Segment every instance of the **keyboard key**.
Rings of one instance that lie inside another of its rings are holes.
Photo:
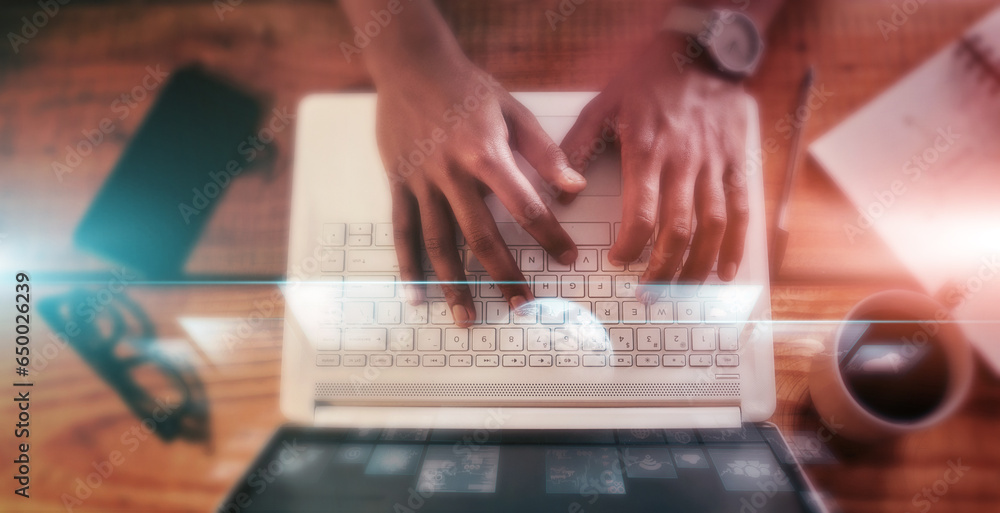
[[[446,355],[439,355],[423,355],[422,358],[423,366],[428,367],[444,367],[446,360]]]
[[[609,246],[611,242],[610,224],[603,222],[598,223],[582,222],[569,222],[560,224],[570,237],[577,245],[588,246]]]
[[[492,328],[478,328],[472,330],[472,347],[473,351],[496,351],[496,330]]]
[[[585,278],[581,275],[570,275],[568,276],[563,276],[561,280],[561,296],[565,298],[581,298],[585,297]]]
[[[321,313],[320,324],[339,325],[343,324],[344,318],[343,304],[339,302],[331,302],[324,305]]]
[[[342,362],[343,365],[349,367],[361,367],[365,366],[366,362],[366,355],[350,354],[348,355],[343,355]]]
[[[320,330],[320,337],[315,346],[315,349],[321,351],[327,350],[332,351],[336,351],[341,349],[341,330],[336,328],[324,328]]]
[[[558,328],[552,331],[553,346],[556,351],[578,351],[580,346],[576,331],[575,329]]]
[[[687,351],[689,346],[688,328],[664,328],[664,349],[668,351]]]
[[[661,349],[660,328],[639,328],[637,331],[637,347],[639,351],[660,351]]]
[[[365,324],[369,325],[374,324],[374,303],[370,302],[345,302],[343,305],[343,316],[345,324]]]
[[[449,365],[453,367],[471,367],[473,363],[472,355],[449,355]]]
[[[614,280],[615,282],[615,296],[621,298],[635,298],[635,291],[638,284],[638,276],[632,275],[626,275],[624,276],[616,276]]]
[[[619,320],[619,313],[618,309],[619,305],[617,302],[597,302],[595,306],[595,314],[599,322],[606,324],[617,324]]]
[[[599,256],[597,250],[593,249],[578,249],[578,257],[574,264],[574,269],[578,272],[596,272],[598,269],[598,262]]]
[[[547,257],[548,267],[547,271],[554,272],[564,272],[569,271],[573,268],[571,264],[565,264],[559,263],[553,256],[549,255]]]
[[[485,268],[475,255],[471,250],[467,250],[465,262],[466,262],[466,270],[470,272],[485,272]]]
[[[640,367],[660,367],[660,359],[658,355],[648,354],[641,354],[637,356],[636,361],[636,365]]]
[[[655,323],[674,323],[674,316],[673,303],[669,302],[656,302],[649,306],[649,310],[650,322]]]
[[[689,360],[691,367],[707,367],[712,365],[713,359],[711,354],[691,354]]]
[[[627,324],[631,323],[646,324],[646,307],[643,303],[631,301],[627,301],[622,303],[622,321]]]
[[[552,346],[551,333],[549,329],[545,328],[529,328],[526,333],[527,341],[527,347],[529,351],[552,351]]]
[[[392,355],[382,354],[378,354],[376,355],[371,355],[370,359],[370,363],[372,367],[392,367]]]
[[[344,349],[348,351],[385,351],[387,342],[386,331],[384,328],[351,328],[345,330],[343,342]]]
[[[738,351],[738,336],[737,329],[732,327],[723,327],[719,329],[720,349],[722,351]]]
[[[591,302],[574,302],[567,306],[567,323],[575,325],[590,324],[593,322],[593,316],[591,312]]]
[[[371,246],[372,242],[372,237],[369,233],[368,235],[348,235],[348,242],[350,246],[360,247]]]
[[[652,252],[648,249],[642,251],[637,259],[633,261],[628,264],[628,270],[631,272],[644,272],[648,267],[650,259],[651,253]]]
[[[441,301],[431,302],[429,309],[431,324],[444,325],[453,324],[450,308],[447,302]]]
[[[549,303],[541,303],[538,305],[539,313],[539,320],[541,324],[565,324],[565,309],[562,303]]]
[[[737,320],[736,310],[737,304],[729,302],[705,302],[705,321],[709,323],[735,323]]]
[[[441,330],[436,328],[423,328],[417,330],[417,351],[441,351]]]
[[[701,305],[697,302],[679,302],[677,305],[677,313],[678,321],[682,323],[696,323],[701,322]]]
[[[398,302],[380,302],[378,305],[378,324],[400,324],[401,320],[401,311],[402,305]]]
[[[613,355],[611,362],[611,367],[631,367],[633,364],[633,355]]]
[[[499,355],[476,355],[476,367],[499,367]]]
[[[343,272],[345,267],[344,256],[345,252],[342,250],[324,248],[322,251],[320,265],[321,271],[326,272]]]
[[[485,304],[486,312],[486,324],[509,324],[510,320],[509,311],[509,305],[505,302],[489,302]]]
[[[607,365],[607,359],[605,355],[589,354],[585,354],[582,358],[582,362],[584,367],[603,367]]]
[[[692,350],[697,351],[714,351],[716,348],[716,341],[715,330],[712,328],[692,328]]]
[[[316,358],[316,366],[339,366],[341,361],[341,355],[337,354],[319,354]]]
[[[504,367],[524,367],[526,362],[524,355],[502,355],[502,363]]]
[[[511,312],[513,323],[517,325],[536,324],[538,316],[538,309],[537,305],[531,305],[515,310]]]
[[[367,250],[357,249],[351,251],[347,260],[347,270],[353,272],[388,272],[399,273],[398,261],[394,250]]]
[[[375,246],[393,246],[394,244],[392,227],[391,223],[378,223],[375,227]]]
[[[552,355],[547,355],[538,354],[534,355],[529,355],[528,360],[529,366],[534,367],[551,367],[553,364],[553,359]]]
[[[372,231],[372,225],[369,223],[351,223],[349,227],[349,235],[371,235]]]
[[[610,250],[609,249],[602,250],[601,263],[601,267],[602,271],[609,272],[617,272],[624,271],[624,266],[611,263],[609,259]]]
[[[614,351],[631,351],[635,350],[634,334],[632,328],[611,328],[609,331],[609,335],[613,352]]]
[[[663,362],[663,366],[668,367],[681,367],[685,366],[685,360],[686,360],[684,355],[675,355],[667,354],[662,357]]]
[[[425,286],[426,296],[428,298],[439,299],[445,297],[444,291],[441,285],[438,281],[436,275],[428,275]]]
[[[581,349],[585,351],[607,351],[610,346],[610,343],[607,332],[600,326],[593,325],[586,326],[577,330],[577,336],[580,342]]]
[[[552,275],[538,275],[534,277],[534,293],[537,298],[553,298],[558,297],[559,284],[557,276]]]
[[[589,286],[588,289],[589,296],[595,298],[612,298],[612,281],[610,276],[589,276],[588,281]]]
[[[469,351],[469,343],[468,339],[469,331],[463,328],[451,328],[445,330],[445,336],[444,345],[446,351]]]
[[[580,363],[579,359],[579,355],[572,354],[570,355],[558,355],[555,357],[556,367],[577,367]]]
[[[404,319],[406,324],[428,324],[428,304],[425,302],[416,305],[412,305],[408,303],[404,304]]]
[[[389,344],[390,350],[398,352],[405,351],[412,351],[414,348],[413,329],[409,328],[394,328],[390,330],[390,335]]]
[[[521,251],[520,266],[521,270],[525,272],[539,272],[544,271],[545,253],[542,249],[525,249]]]
[[[484,303],[479,301],[473,301],[473,307],[475,315],[473,322],[474,325],[480,325],[484,324]]]
[[[521,329],[515,328],[506,328],[500,330],[500,336],[499,347],[500,351],[524,351],[524,333]]]
[[[479,298],[499,298],[503,297],[502,291],[501,291],[499,286],[494,282],[484,277],[481,281],[479,287]]]
[[[736,354],[716,354],[716,365],[720,367],[735,367],[739,365],[739,356]]]
[[[420,356],[416,355],[411,355],[401,355],[397,356],[396,361],[396,365],[399,367],[415,367],[419,365]]]
[[[346,239],[346,225],[342,223],[329,223],[323,225],[322,236],[322,244],[328,246],[344,246]]]
[[[395,287],[395,277],[391,276],[351,276],[346,278],[344,293],[345,297],[356,298],[394,298],[396,294]]]

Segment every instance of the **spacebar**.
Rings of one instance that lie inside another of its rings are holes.
[[[610,223],[567,222],[569,223],[560,223],[577,245],[602,246],[607,246],[611,244]],[[496,225],[507,244],[513,246],[535,246],[539,245],[537,241],[517,223],[509,223],[501,222]]]

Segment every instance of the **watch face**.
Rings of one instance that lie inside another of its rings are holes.
[[[749,74],[754,70],[762,52],[762,42],[751,19],[741,13],[727,12],[716,21],[718,28],[714,33],[708,46],[711,53],[717,64],[723,71],[741,75]]]

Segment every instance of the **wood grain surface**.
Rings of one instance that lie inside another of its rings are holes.
[[[107,264],[71,246],[71,233],[152,102],[152,93],[120,120],[110,105],[140,83],[150,66],[169,70],[197,60],[268,98],[270,106],[292,110],[305,93],[371,89],[362,62],[346,62],[337,46],[353,32],[334,2],[245,1],[220,18],[211,2],[77,2],[66,5],[17,52],[0,47],[0,236],[1,267],[19,266],[41,276],[104,270]],[[33,373],[31,500],[13,496],[8,478],[0,498],[1,511],[65,511],[62,494],[75,495],[80,482],[116,450],[125,458],[73,511],[211,511],[283,419],[278,409],[282,303],[266,306],[274,295],[274,285],[203,284],[183,287],[129,283],[124,290],[152,315],[162,345],[195,361],[211,402],[212,447],[180,442],[166,444],[153,437],[138,441],[128,434],[141,422],[75,352],[52,344],[41,320],[34,321],[36,350],[53,345],[45,367]],[[839,122],[994,7],[996,2],[973,0],[925,3],[885,39],[877,20],[888,20],[896,3],[888,0],[789,1],[767,38],[768,57],[748,87],[760,105],[763,138],[774,138],[778,150],[765,153],[765,189],[769,216],[782,187],[788,142],[777,124],[792,111],[797,84],[809,63],[817,66],[816,84],[832,93],[826,104],[811,113],[804,140],[810,141]],[[807,160],[795,184],[790,213],[790,240],[782,272],[772,282],[779,405],[773,419],[784,431],[818,431],[821,425],[810,407],[807,376],[811,359],[853,303],[881,289],[916,286],[877,236],[869,232],[851,243],[842,228],[859,214],[814,163]],[[560,0],[440,3],[467,54],[512,90],[597,90],[656,32],[663,7],[658,2],[586,1],[553,30],[544,13]],[[996,511],[1000,502],[1000,447],[995,429],[1000,418],[1000,384],[980,368],[973,394],[961,411],[941,426],[874,447],[857,446],[835,436],[831,445],[839,462],[807,468],[816,485],[846,512],[919,511],[912,498],[941,478],[951,461],[973,468],[926,511],[939,512]],[[195,274],[277,276],[285,272],[293,128],[277,134],[276,159],[229,187],[189,263],[188,271]],[[104,118],[114,118],[114,131],[61,180],[51,167]],[[16,31],[38,8],[28,1],[21,7],[0,7],[0,33]],[[210,326],[204,340],[237,334],[233,348],[198,345],[191,326]],[[15,403],[3,401],[2,456],[6,460],[14,444],[6,423],[17,415]],[[71,286],[55,278],[35,291],[39,298],[66,290]],[[255,314],[268,319],[247,330],[245,325]],[[85,285],[96,294],[106,285],[99,280]],[[1,373],[13,375],[12,363],[4,357]]]

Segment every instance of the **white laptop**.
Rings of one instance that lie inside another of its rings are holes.
[[[615,269],[603,256],[620,227],[622,183],[614,150],[605,151],[587,170],[588,188],[569,206],[552,202],[551,209],[577,243],[581,257],[567,271],[549,260],[492,195],[486,199],[508,244],[538,298],[532,308],[511,313],[490,278],[463,245],[463,257],[477,309],[477,324],[467,329],[455,326],[439,289],[429,282],[427,302],[413,307],[405,301],[392,246],[390,196],[375,137],[375,93],[311,95],[300,103],[296,131],[281,389],[281,410],[293,421],[311,425],[476,429],[499,419],[504,429],[696,428],[729,427],[768,419],[776,406],[762,174],[759,159],[759,133],[755,102],[748,102],[747,166],[751,215],[743,263],[735,281],[726,285],[713,276],[702,286],[671,285],[657,303],[647,306],[637,301],[633,291],[644,261]],[[593,93],[514,93],[556,141],[561,140]],[[536,185],[537,173],[518,155],[521,167]]]

